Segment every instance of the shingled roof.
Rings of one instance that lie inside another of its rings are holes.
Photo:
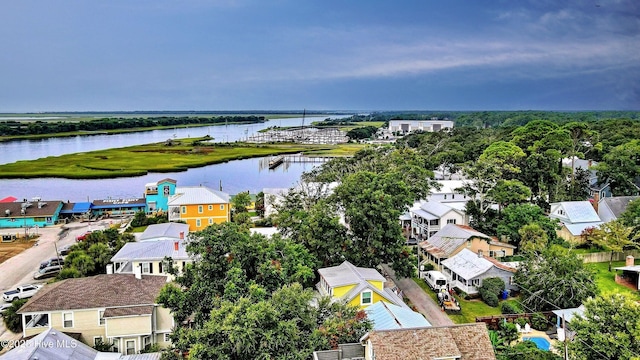
[[[166,283],[166,276],[144,276],[140,279],[136,279],[134,274],[104,274],[91,277],[67,279],[45,286],[20,309],[18,313],[64,310],[102,308],[124,306],[147,305],[155,304],[161,289]]]
[[[370,340],[376,360],[427,359],[456,358],[462,360],[494,360],[495,356],[485,323],[473,323],[450,326],[430,327],[407,329],[398,329],[378,331],[373,331],[364,336],[362,340]]]
[[[451,256],[454,252],[456,250],[468,240],[474,238],[481,238],[491,242],[496,242],[496,240],[489,236],[473,229],[469,226],[454,224],[446,224],[442,229],[437,232],[428,239],[419,244],[425,251],[441,258],[446,258]]]

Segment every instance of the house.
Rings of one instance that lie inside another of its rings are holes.
[[[91,207],[91,210],[94,215],[101,216],[130,216],[140,211],[145,211],[146,203],[144,198],[128,198],[124,199],[112,199],[94,200]]]
[[[452,257],[457,254],[463,249],[467,249],[476,254],[496,258],[513,255],[515,246],[501,242],[468,226],[455,224],[448,224],[425,241],[419,243],[419,247],[425,254],[427,261],[436,265],[437,269],[441,269],[441,262],[446,259]]]
[[[331,194],[335,188],[339,185],[336,181],[328,184],[322,183],[302,182],[291,188],[263,188],[264,200],[264,205],[265,217],[275,214],[277,212],[277,208],[284,200],[290,191],[302,193],[307,197],[313,199],[317,199],[324,198]]]
[[[30,201],[25,199],[21,202],[4,202],[0,203],[0,228],[25,228],[42,227],[55,225],[58,220],[61,209],[63,205],[62,201],[56,200],[41,201],[41,198],[34,198]]]
[[[618,196],[612,197],[601,198],[596,208],[597,213],[600,219],[605,223],[616,220],[616,219],[620,218],[621,214],[625,212],[629,203],[635,200],[640,199],[640,196]]]
[[[588,171],[588,183],[590,196],[597,201],[603,198],[612,196],[610,185],[609,183],[600,183],[598,179],[597,172],[594,167],[599,163],[590,159],[581,159],[577,157],[571,158],[562,158],[562,165],[571,169],[573,169],[574,174],[577,169]]]
[[[287,188],[264,188],[262,191],[264,195],[264,216],[267,217],[273,215],[277,213],[277,207],[283,202],[285,197],[291,189]]]
[[[341,265],[337,266],[319,269],[320,281],[316,286],[321,295],[326,296],[330,296],[332,299],[345,302],[363,309],[380,301],[383,301],[403,307],[407,306],[399,296],[391,288],[385,288],[386,279],[376,269],[357,267],[345,260]]]
[[[452,207],[447,204],[436,201],[427,201],[421,203],[419,207],[415,207],[409,210],[411,221],[412,236],[420,240],[427,239],[441,229],[447,224],[457,224],[464,225],[468,224],[467,218],[465,212]]]
[[[213,190],[207,187],[201,186],[195,186],[191,187],[175,187],[175,195],[170,195],[168,200],[169,212],[168,217],[169,221],[183,221],[187,223],[190,231],[199,231],[215,223],[223,223],[231,220],[229,195],[221,191]]]
[[[145,184],[145,191],[144,193],[146,205],[146,212],[152,214],[158,212],[168,212],[168,200],[170,196],[175,194],[177,181],[169,178],[165,178],[157,182]]]
[[[162,348],[170,344],[169,334],[174,326],[173,318],[169,310],[158,305],[156,299],[167,280],[165,276],[144,276],[138,274],[104,274],[91,277],[67,279],[45,286],[18,311],[22,318],[23,338],[41,333],[51,328],[70,333],[79,333],[81,341],[91,347],[99,341],[113,344],[112,350],[127,355],[134,354],[154,344]]]
[[[411,359],[469,360],[494,360],[495,356],[486,325],[482,323],[458,324],[457,325],[417,328],[384,330],[380,331],[374,330],[366,334],[361,340],[365,348],[365,360]]]
[[[430,132],[436,132],[447,129],[453,129],[454,125],[454,122],[449,120],[439,120],[435,117],[430,120],[390,120],[388,128],[390,133],[394,134],[398,133],[402,135],[417,131]]]
[[[138,238],[139,241],[147,241],[170,240],[184,240],[186,236],[189,232],[189,225],[182,223],[174,223],[170,222],[168,223],[152,224],[147,227]]]
[[[383,330],[407,328],[426,327],[431,326],[431,325],[422,314],[414,311],[407,307],[395,305],[384,301],[379,301],[372,305],[368,306],[365,310],[367,316],[373,323],[373,330]]]
[[[100,352],[55,328],[48,328],[48,329],[32,338],[21,341],[20,346],[13,347],[11,350],[0,356],[0,360],[32,360],[36,359],[57,360],[160,360],[161,356],[161,352],[151,353],[147,353],[143,355],[123,355],[119,353],[104,352]]]
[[[134,274],[135,269],[139,269],[143,275],[159,275],[173,277],[168,273],[167,264],[164,260],[167,256],[173,260],[173,267],[182,272],[187,263],[194,261],[186,251],[186,242],[183,240],[158,240],[152,241],[130,242],[125,244],[110,260],[113,264],[108,266],[107,273],[112,271],[117,274]],[[112,270],[108,267],[113,266]]]
[[[569,201],[561,202],[551,203],[549,217],[560,221],[561,229],[557,230],[558,236],[568,241],[576,243],[582,242],[582,235],[584,230],[597,227],[603,223],[592,205],[589,201]]]
[[[481,286],[483,279],[494,277],[500,277],[504,282],[507,290],[517,290],[517,286],[513,285],[513,276],[516,271],[516,269],[503,264],[496,260],[490,257],[484,257],[465,248],[452,257],[442,261],[442,272],[446,276],[451,287],[458,288],[468,294],[476,294]]]
[[[91,202],[82,202],[74,203],[68,202],[63,204],[63,206],[60,211],[60,218],[88,218],[92,215],[91,209],[93,205]]]

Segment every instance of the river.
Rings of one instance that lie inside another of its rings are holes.
[[[145,184],[167,178],[171,178],[177,181],[178,186],[194,186],[201,185],[216,189],[222,184],[223,191],[232,194],[242,191],[259,192],[264,188],[283,187],[291,187],[298,182],[302,173],[311,170],[315,164],[303,163],[291,163],[273,170],[263,167],[265,159],[254,158],[190,169],[188,171],[171,173],[151,173],[144,176],[112,179],[78,180],[55,178],[21,179],[0,179],[0,199],[10,195],[19,199],[40,197],[44,200],[58,200],[74,202],[113,198],[127,198],[142,197]],[[302,118],[288,118],[286,119],[273,119],[261,124],[213,126],[177,129],[157,130],[147,132],[107,135],[78,136],[69,138],[54,138],[39,140],[29,140],[0,143],[1,164],[49,156],[158,142],[174,137],[183,138],[209,135],[219,142],[240,140],[254,134],[259,130],[274,126],[298,126],[302,124]],[[305,119],[305,124],[328,117]],[[347,117],[331,115],[332,118]]]

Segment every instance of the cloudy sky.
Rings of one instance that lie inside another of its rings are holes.
[[[398,110],[570,110],[629,109],[640,110],[640,0],[565,1],[561,0],[504,1],[366,0],[169,0],[47,1],[4,1],[0,13],[0,112],[156,110],[291,110],[303,109]]]

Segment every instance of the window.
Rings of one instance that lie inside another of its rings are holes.
[[[198,205],[198,213],[203,213],[203,205]]]
[[[95,346],[103,343],[103,340],[101,336],[95,336],[94,335],[93,340],[94,348]]]
[[[213,210],[213,205],[208,205],[208,210],[211,211]]]
[[[63,313],[63,327],[65,328],[69,328],[73,327],[73,313]]]
[[[106,311],[102,310],[100,310],[98,311],[99,319],[99,325],[101,325],[101,326],[105,324],[104,313]]]
[[[201,227],[201,219],[196,219],[196,227],[199,227],[197,228]]]
[[[151,337],[149,336],[145,336],[142,338],[143,344],[143,348],[144,350],[148,350],[151,345]]]
[[[181,206],[181,212],[182,214],[186,214],[187,210],[186,206]]]
[[[489,252],[489,256],[492,258],[493,258],[497,257],[495,255],[495,251],[490,250]]]
[[[213,218],[209,218],[208,221],[208,222],[210,225],[213,224]]]
[[[165,342],[169,342],[171,341],[170,337],[170,333],[165,333],[164,336],[164,340]]]
[[[447,219],[447,224],[456,224],[456,219]]]
[[[481,256],[479,257],[483,256],[483,250],[479,249],[478,252],[478,256]]]
[[[480,285],[480,279],[472,279],[471,284],[472,286],[476,286],[476,287]]]
[[[440,225],[439,224],[439,219],[433,219],[435,220],[430,220],[429,223],[429,225],[434,226]]]
[[[447,195],[445,193],[444,195],[444,199],[446,200],[447,199]]]
[[[467,248],[470,248],[471,246],[471,240],[468,240],[467,243]]]
[[[559,209],[558,212],[559,215],[564,215],[564,211],[561,209]]]
[[[225,205],[223,204],[220,205],[220,210],[224,210],[225,209]]]
[[[151,268],[150,263],[144,262],[146,263],[141,263],[142,273],[145,274],[150,274],[151,272]]]
[[[119,347],[120,340],[117,338],[113,338],[111,339],[112,347],[112,351],[115,352],[120,352]]]
[[[452,197],[450,198],[455,199],[455,194],[452,194]]]
[[[372,292],[370,291],[365,291],[361,293],[361,305],[368,305],[372,303]]]
[[[135,353],[135,340],[126,340],[125,345],[125,355],[134,355]]]

